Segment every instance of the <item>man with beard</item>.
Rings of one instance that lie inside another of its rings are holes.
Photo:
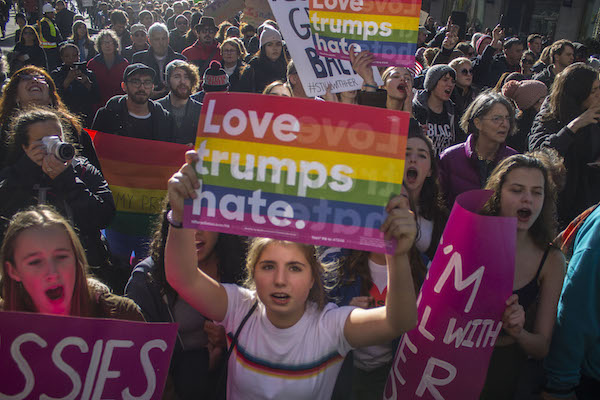
[[[154,86],[155,73],[153,69],[141,63],[134,63],[126,67],[121,85],[126,94],[122,96],[116,96],[110,99],[105,106],[97,111],[93,124],[92,129],[107,133],[136,138],[166,141],[170,142],[174,141],[174,122],[172,116],[158,103],[150,99],[150,95]]]
[[[200,112],[203,104],[189,97],[197,89],[199,80],[198,70],[196,66],[181,60],[174,60],[167,65],[166,70],[167,83],[170,90],[169,94],[158,101],[173,117],[176,126],[174,142],[178,143],[187,144],[193,146],[195,142]]]
[[[193,45],[183,50],[182,54],[192,63],[198,67],[199,74],[203,75],[205,71],[209,66],[211,61],[215,60],[220,62],[222,61],[222,57],[220,53],[220,45],[215,39],[215,35],[218,29],[213,18],[206,16],[202,16],[199,23],[193,27],[198,38]]]

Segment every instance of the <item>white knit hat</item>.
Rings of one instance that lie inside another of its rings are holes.
[[[274,28],[269,25],[265,25],[263,30],[260,36],[260,47],[262,47],[266,44],[270,42],[278,42],[282,43],[282,37],[280,33]]]

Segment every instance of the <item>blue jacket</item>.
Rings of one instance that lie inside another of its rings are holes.
[[[579,383],[582,375],[600,381],[600,242],[600,207],[598,207],[588,217],[581,227],[575,241],[573,256],[569,264],[558,307],[557,318],[549,353],[544,364],[547,375],[547,383],[546,390],[552,394],[566,397],[571,394]]]

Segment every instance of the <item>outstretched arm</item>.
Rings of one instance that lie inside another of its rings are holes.
[[[195,231],[191,229],[175,228],[170,225],[165,252],[165,271],[168,282],[184,300],[209,319],[219,322],[225,318],[227,309],[228,300],[225,288],[218,282],[209,277],[197,267],[198,263],[196,254]],[[183,209],[184,199],[193,198],[197,196],[195,190],[200,187],[193,164],[198,160],[198,154],[194,151],[187,151],[186,156],[186,162],[179,171],[170,178],[168,186],[168,196],[172,211],[172,220],[179,222],[183,220]]]
[[[414,215],[409,209],[407,197],[398,196],[391,200],[387,207],[388,217],[381,228],[387,240],[393,238],[397,240],[396,252],[392,255],[386,255],[388,278],[386,302],[385,306],[372,309],[355,309],[351,312],[346,320],[344,328],[344,335],[352,347],[362,347],[389,342],[416,326],[417,320],[416,296],[414,288],[408,254],[414,242],[416,234],[416,224]]]

